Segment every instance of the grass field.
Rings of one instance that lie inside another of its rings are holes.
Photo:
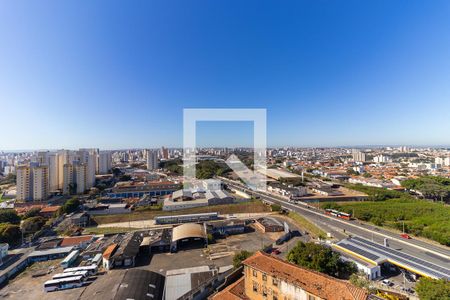
[[[195,208],[170,212],[164,211],[138,211],[127,214],[106,215],[94,216],[93,219],[97,224],[105,224],[122,222],[146,220],[152,219],[156,216],[166,215],[199,213],[216,212],[220,214],[250,213],[269,212],[271,208],[256,200],[245,203],[208,206]]]
[[[428,201],[420,200],[392,199],[386,201],[351,203],[340,203],[339,205],[345,212],[354,212],[355,217],[364,221],[368,221],[376,225],[390,227],[399,230],[403,230],[403,223],[407,233],[428,238],[436,241],[444,245],[450,246],[450,206],[439,203],[433,203]]]
[[[314,224],[299,214],[291,211],[288,215],[298,226],[304,229],[309,232],[310,235],[316,238],[326,238],[326,233]]]

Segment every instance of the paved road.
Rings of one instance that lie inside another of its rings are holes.
[[[288,202],[284,199],[267,193],[257,192],[251,191],[239,183],[225,180],[231,186],[242,190],[248,193],[259,195],[261,199],[282,205],[284,207],[299,213],[321,227],[330,231],[334,237],[341,239],[345,238],[346,234],[357,235],[381,244],[384,242],[384,238],[388,238],[390,247],[404,252],[445,267],[450,268],[450,248],[444,246],[440,246],[421,240],[416,239],[404,240],[397,234],[371,225],[361,223],[355,220],[348,221],[329,216],[314,208],[310,208],[305,204],[293,204]]]

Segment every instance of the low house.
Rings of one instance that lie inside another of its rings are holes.
[[[69,217],[71,225],[82,227],[87,227],[89,224],[90,218],[89,214],[85,213],[86,212],[82,212],[80,213],[76,213]]]
[[[119,246],[116,244],[112,244],[107,247],[102,256],[103,257],[102,262],[103,267],[107,270],[108,270],[112,269],[113,265],[112,259],[111,259],[113,254],[117,248]]]
[[[207,228],[209,233],[210,231],[212,234],[223,235],[241,234],[245,232],[246,227],[246,223],[244,220],[234,219],[232,220],[227,220],[212,222],[207,223]]]
[[[77,249],[84,249],[94,240],[94,236],[92,235],[84,235],[86,236],[66,237],[62,239],[60,246],[63,247],[72,246],[76,248]]]
[[[120,243],[118,247],[111,257],[113,263],[113,267],[133,267],[135,264],[135,258],[139,252],[139,248],[142,242],[143,238],[140,234],[135,232],[136,233],[127,233],[123,240]]]
[[[42,208],[39,213],[42,217],[49,218],[53,217],[57,213],[61,206],[49,206]]]
[[[95,255],[99,254],[103,254],[110,244],[117,244],[122,240],[123,236],[122,234],[115,234],[113,235],[105,236],[93,241],[86,249],[83,253],[82,255],[84,259],[90,259],[94,257]]]
[[[29,256],[29,260],[32,261],[44,261],[61,258],[64,257],[70,253],[73,249],[73,247],[57,247],[59,248],[55,248],[43,250],[36,250],[32,252]]]
[[[284,231],[284,225],[277,220],[273,218],[265,217],[266,218],[261,218],[257,219],[255,223],[255,227],[265,233],[270,232],[279,232]]]

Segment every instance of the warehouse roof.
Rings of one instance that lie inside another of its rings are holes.
[[[207,235],[205,229],[202,224],[191,223],[187,223],[178,226],[173,229],[172,240],[173,241],[177,241],[182,239],[191,238],[207,238]]]

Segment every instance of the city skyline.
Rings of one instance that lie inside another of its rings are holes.
[[[276,6],[258,2],[204,3],[195,7],[181,1],[171,5],[163,2],[139,3],[131,7],[123,7],[118,3],[100,1],[81,5],[68,2],[53,4],[50,9],[40,3],[23,4],[12,2],[0,4],[0,34],[3,42],[0,51],[0,94],[3,121],[7,125],[2,136],[1,149],[46,149],[99,147],[105,149],[143,148],[163,146],[182,147],[182,114],[184,108],[267,108],[268,146],[409,145],[435,145],[450,144],[447,132],[450,128],[448,117],[450,89],[450,41],[447,34],[449,4],[443,0],[431,3],[419,2],[407,6],[400,2],[379,1],[371,4],[354,2],[321,4],[307,1]],[[214,129],[204,129],[205,145],[243,145],[248,139],[249,129],[234,128],[233,135],[213,136]]]

